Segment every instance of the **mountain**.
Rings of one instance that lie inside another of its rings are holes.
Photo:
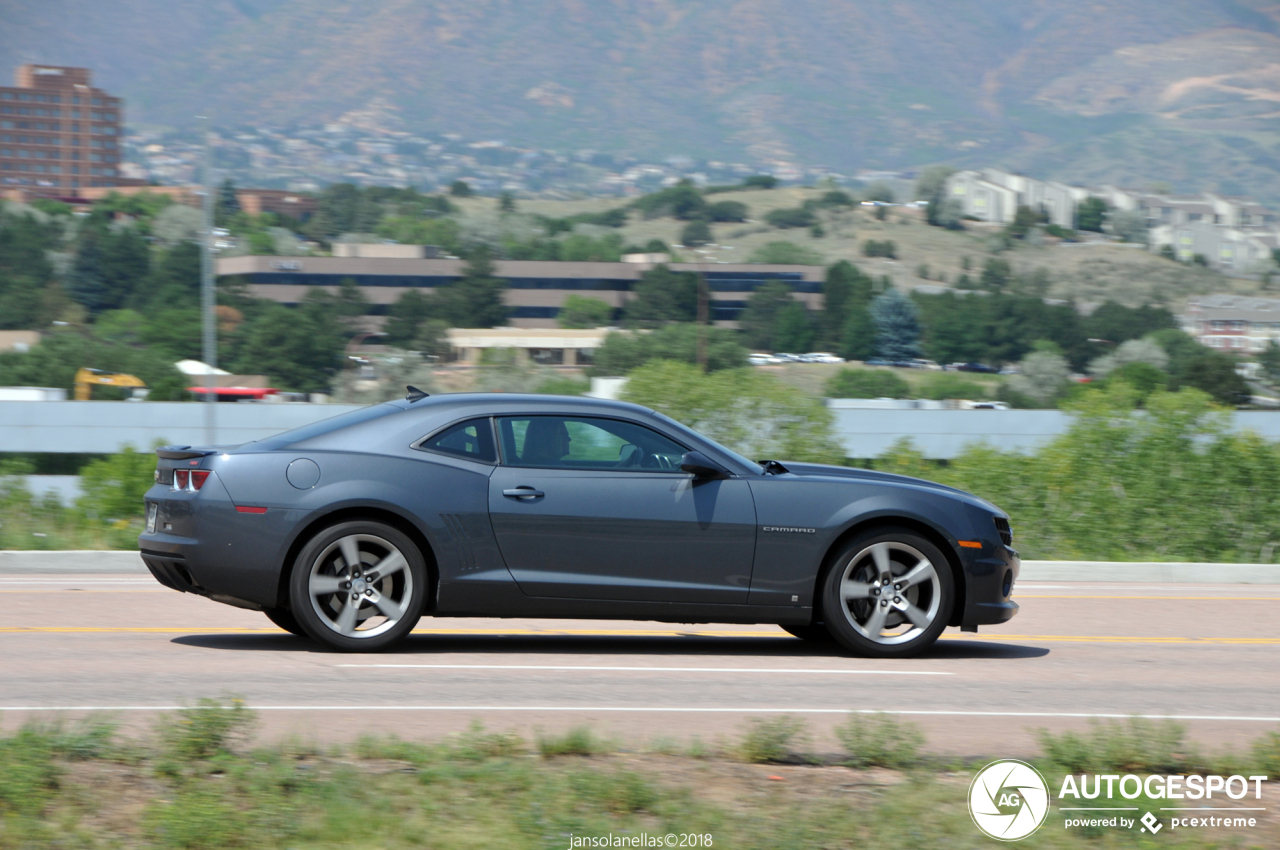
[[[163,0],[0,0],[0,66],[32,61],[93,66],[101,85],[128,98],[127,116],[133,124],[184,127],[209,110],[222,125],[317,124],[374,104],[404,129],[568,150],[594,149],[653,158],[679,155],[761,163],[787,161],[840,168],[908,168],[932,162],[1008,166],[1059,179],[1173,184],[1178,190],[1214,189],[1280,199],[1280,7],[1275,0],[814,0],[212,0],[200,3]]]

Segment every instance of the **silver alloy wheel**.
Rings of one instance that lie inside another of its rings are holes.
[[[384,538],[369,534],[351,534],[338,539],[325,548],[311,565],[308,581],[308,594],[314,611],[326,627],[343,636],[358,639],[372,638],[393,628],[407,613],[413,594],[413,577],[407,561],[398,548]]]
[[[906,544],[892,541],[881,541],[859,551],[845,566],[840,583],[841,607],[850,625],[863,637],[882,645],[895,645],[909,642],[925,631],[938,617],[942,594],[941,584],[934,566],[920,551]]]

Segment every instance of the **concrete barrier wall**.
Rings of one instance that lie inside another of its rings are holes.
[[[1280,584],[1280,565],[1253,564],[1024,561],[1019,582],[1107,582],[1247,584]],[[0,574],[57,574],[148,573],[136,551],[26,551],[0,550]]]

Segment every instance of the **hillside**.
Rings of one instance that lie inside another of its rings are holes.
[[[769,210],[796,206],[821,196],[823,189],[792,188],[735,192],[709,196],[710,200],[730,199],[747,204],[751,222],[712,224],[716,244],[705,255],[713,262],[742,262],[764,244],[783,239],[816,252],[825,264],[846,258],[874,276],[888,275],[900,289],[941,285],[940,278],[953,285],[963,273],[977,279],[986,260],[994,256],[1009,262],[1015,278],[1044,269],[1050,283],[1044,296],[1095,304],[1110,299],[1134,306],[1157,301],[1178,312],[1189,295],[1216,292],[1260,293],[1257,282],[1228,278],[1212,270],[1175,263],[1128,244],[1028,244],[1020,242],[997,255],[991,252],[1000,229],[970,223],[967,231],[950,231],[924,224],[917,210],[897,208],[880,222],[866,208],[830,209],[819,212],[825,235],[817,239],[805,228],[777,229],[762,222]],[[498,217],[495,199],[456,199],[464,228],[483,233],[499,228],[515,232],[533,232],[537,227],[531,216],[563,217],[584,212],[601,212],[619,205],[615,199],[586,199],[578,201],[520,200],[516,216]],[[633,212],[624,227],[616,230],[579,224],[577,231],[598,234],[618,232],[627,244],[642,245],[653,237],[677,245],[685,222],[667,217],[647,219]],[[892,240],[897,248],[897,260],[865,257],[862,248],[868,240]],[[919,276],[920,266],[928,266],[928,280]],[[697,259],[692,252],[682,251],[686,259]]]
[[[127,96],[133,123],[185,127],[208,109],[223,126],[321,124],[351,110],[383,102],[398,126],[413,133],[448,133],[565,150],[589,148],[652,157],[679,155],[758,163],[824,164],[839,169],[910,167],[934,161],[1024,167],[1043,176],[1132,183],[1164,180],[1186,190],[1217,189],[1280,200],[1280,9],[1270,0],[1104,0],[1087,4],[993,0],[897,0],[891,4],[831,3],[824,0],[616,0],[607,4],[569,0],[365,0],[213,0],[204,4],[176,4],[152,0],[0,0],[0,67],[31,60],[93,66],[102,85]]]

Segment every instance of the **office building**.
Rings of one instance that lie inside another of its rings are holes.
[[[119,169],[122,145],[123,101],[92,86],[90,69],[26,63],[18,68],[14,87],[0,87],[0,189],[20,189],[30,196],[75,196],[82,187],[115,187],[122,182]]]

